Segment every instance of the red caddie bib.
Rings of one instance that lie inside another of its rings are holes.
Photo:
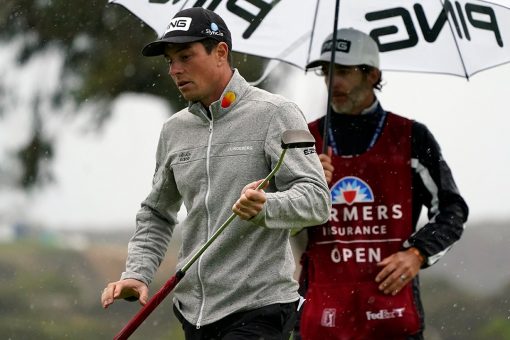
[[[375,265],[388,256],[402,249],[403,242],[412,234],[412,215],[411,128],[412,122],[402,117],[389,113],[382,132],[374,146],[361,155],[350,157],[333,156],[334,171],[330,189],[333,203],[329,223],[308,229],[309,242],[306,254],[308,258],[308,288],[300,326],[302,339],[400,339],[420,331],[420,321],[413,297],[412,284],[407,284],[396,296],[386,295],[379,291],[375,278],[381,268]],[[322,151],[322,137],[317,124],[311,124],[310,129],[316,140],[316,148]]]

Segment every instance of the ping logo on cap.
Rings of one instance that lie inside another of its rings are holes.
[[[345,53],[349,53],[351,46],[351,41],[341,39],[337,39],[336,44],[336,51],[344,52]],[[323,43],[321,50],[321,54],[322,53],[333,50],[332,49],[332,40],[328,40]]]
[[[192,19],[193,18],[187,17],[176,17],[171,20],[164,34],[165,35],[170,32],[173,31],[179,30],[180,31],[188,31],[190,27]]]

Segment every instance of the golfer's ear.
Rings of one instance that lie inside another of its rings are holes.
[[[368,78],[369,82],[373,85],[376,84],[380,77],[380,75],[381,71],[379,69],[375,68],[371,68],[370,72],[368,74]]]
[[[229,49],[228,46],[225,42],[219,42],[217,46],[216,47],[216,53],[219,61],[228,62]]]

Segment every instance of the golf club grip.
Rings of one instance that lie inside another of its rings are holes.
[[[114,338],[114,340],[123,340],[128,338],[151,313],[166,297],[174,288],[178,284],[182,278],[184,276],[185,272],[178,270],[165,284],[139,311]]]

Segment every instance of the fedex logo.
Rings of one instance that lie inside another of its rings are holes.
[[[399,318],[403,317],[403,314],[405,310],[405,308],[396,308],[392,310],[384,309],[375,312],[367,311],[366,310],[366,314],[367,320],[379,320],[388,319]]]

